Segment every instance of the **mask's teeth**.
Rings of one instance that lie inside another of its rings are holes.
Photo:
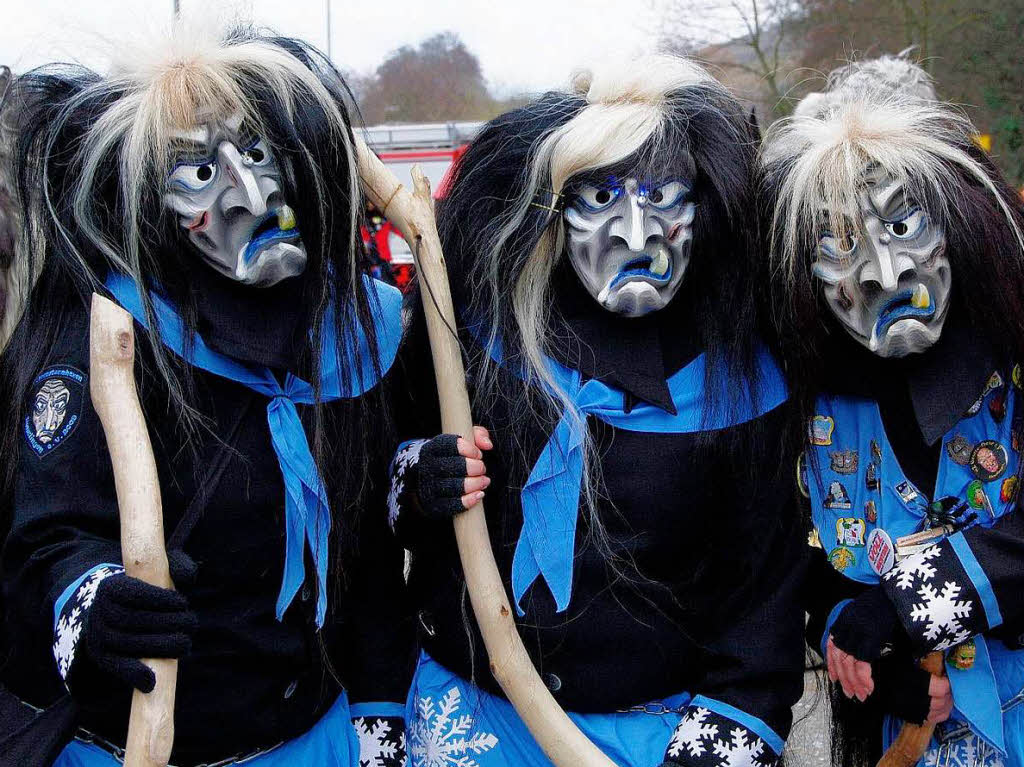
[[[911,304],[914,308],[925,309],[930,306],[930,295],[928,289],[923,283],[919,283],[917,287],[915,288],[911,297]]]
[[[663,249],[659,249],[652,261],[649,270],[654,277],[663,277],[668,271],[670,263],[668,255]]]
[[[294,212],[288,205],[283,205],[277,210],[278,228],[284,231],[294,229],[296,225],[296,220]]]

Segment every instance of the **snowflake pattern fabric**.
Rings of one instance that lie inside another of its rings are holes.
[[[915,645],[924,651],[946,650],[987,629],[979,594],[948,540],[944,541],[902,561],[883,577],[882,584],[899,615],[904,626]]]
[[[113,575],[124,572],[123,567],[116,565],[102,565],[95,568],[88,573],[77,588],[60,608],[55,625],[53,648],[53,652],[61,678],[66,679],[73,662],[87,611],[93,603],[99,583]]]
[[[406,488],[406,473],[420,461],[420,451],[428,440],[422,439],[404,443],[396,453],[392,461],[390,472],[390,488],[387,500],[389,523],[393,532],[402,508],[402,496]]]
[[[923,767],[1005,767],[1004,759],[998,752],[974,733],[970,733],[964,737],[931,747],[925,754],[922,760]]]
[[[406,753],[405,722],[401,716],[384,716],[378,717],[368,716],[355,718],[351,721],[359,739],[359,767],[403,767],[407,764]]]
[[[687,767],[775,767],[781,763],[780,758],[760,736],[746,727],[716,712],[700,706],[688,706],[675,730],[666,752],[666,761]]]
[[[409,726],[409,748],[413,767],[481,767],[475,758],[490,751],[498,746],[498,738],[492,733],[474,731],[474,717],[462,710],[461,692],[457,686],[453,686],[436,702],[429,696],[418,698],[416,708],[416,718]]]

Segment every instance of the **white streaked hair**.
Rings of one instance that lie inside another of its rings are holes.
[[[800,116],[810,116],[826,110],[831,103],[836,103],[849,93],[874,93],[880,95],[892,92],[900,92],[908,97],[932,101],[938,101],[933,79],[919,64],[909,57],[914,48],[908,48],[895,55],[888,54],[872,59],[852,60],[830,72],[826,79],[825,92],[810,93],[801,100],[794,109],[794,114]]]
[[[928,212],[944,222],[957,203],[965,179],[991,193],[1023,254],[1024,236],[1013,212],[984,166],[969,153],[976,130],[963,111],[942,102],[920,98],[900,89],[873,88],[859,91],[841,87],[829,96],[828,106],[811,114],[794,115],[770,126],[761,148],[760,161],[776,196],[772,220],[772,255],[774,267],[785,269],[791,277],[797,264],[807,257],[823,229],[842,237],[853,233],[841,212],[858,208],[857,198],[866,168],[873,168],[907,185],[920,204],[933,206]]]
[[[730,98],[726,89],[698,64],[680,57],[658,54],[634,60],[615,60],[596,70],[576,72],[572,79],[572,92],[586,100],[586,106],[568,121],[548,133],[532,150],[525,187],[515,202],[508,217],[489,245],[492,279],[497,280],[498,259],[524,221],[533,202],[541,200],[554,206],[572,177],[620,163],[644,150],[656,157],[673,111],[675,94],[700,85]],[[549,315],[549,291],[552,274],[565,249],[565,228],[561,220],[551,222],[534,247],[512,289],[513,311],[521,338],[527,377],[539,379],[547,390],[554,392],[564,401],[565,395],[547,373],[542,346]],[[501,320],[496,307],[489,307],[492,312],[488,345],[494,345]]]
[[[349,242],[330,242],[331,232],[322,232],[324,248],[343,255],[350,285],[358,285],[357,244],[360,191],[355,154],[344,105],[320,73],[273,37],[243,25],[207,24],[199,18],[182,18],[150,37],[117,45],[107,76],[79,76],[76,89],[61,106],[56,126],[47,131],[34,159],[42,166],[40,177],[48,181],[51,160],[62,146],[61,123],[91,112],[94,120],[75,145],[70,168],[70,193],[62,199],[70,202],[73,223],[60,210],[55,192],[44,182],[33,213],[49,223],[47,250],[60,249],[67,265],[95,289],[106,275],[96,273],[96,257],[83,249],[96,248],[108,266],[133,278],[138,285],[150,284],[161,275],[154,215],[166,215],[162,208],[154,213],[152,199],[158,198],[173,164],[174,133],[202,126],[212,119],[240,118],[255,133],[267,136],[265,106],[254,101],[253,91],[265,92],[290,121],[300,120],[302,113],[316,112],[322,140],[315,149],[297,139],[290,148],[308,169],[304,198],[319,211],[320,222],[328,219],[328,186],[347,188]],[[153,343],[157,367],[184,413],[192,411],[161,343]],[[322,163],[344,158],[348,179],[325,178]],[[105,199],[102,189],[112,168],[117,175],[116,200]],[[149,329],[155,327],[149,295],[143,290],[143,304]],[[321,313],[330,299],[325,291],[314,310]]]

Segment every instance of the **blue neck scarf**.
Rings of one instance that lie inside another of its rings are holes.
[[[316,466],[296,406],[315,403],[313,385],[288,372],[281,384],[270,369],[243,363],[212,349],[196,334],[191,349],[187,349],[185,323],[171,304],[152,291],[150,295],[162,344],[191,365],[247,387],[269,398],[267,413],[270,436],[284,480],[286,539],[284,573],[275,609],[279,621],[306,580],[304,550],[308,542],[316,570],[317,595],[316,624],[321,628],[325,620],[331,516],[325,487]],[[324,320],[321,367],[321,401],[357,398],[380,382],[362,327],[356,334],[359,349],[344,349],[342,359],[338,358],[332,308]],[[380,373],[386,372],[394,362],[401,338],[401,294],[397,289],[363,276],[374,320]],[[127,276],[111,272],[105,284],[115,298],[141,325],[146,326],[141,296],[135,282]],[[344,387],[341,376],[342,364],[351,371],[348,387]]]
[[[547,358],[547,366],[556,383],[570,398],[573,410],[564,413],[536,462],[521,493],[523,525],[514,554],[512,572],[513,593],[518,613],[523,616],[521,598],[538,577],[543,577],[555,599],[558,613],[564,611],[570,602],[576,530],[583,477],[583,447],[587,418],[593,416],[621,430],[657,433],[693,433],[730,427],[756,418],[785,402],[788,395],[783,375],[772,356],[762,347],[757,356],[760,390],[755,404],[747,388],[720,381],[719,401],[733,401],[728,413],[710,413],[711,398],[705,388],[705,355],[701,354],[667,380],[676,412],[675,416],[648,403],[639,403],[626,413],[623,393],[593,378],[584,382],[580,372]],[[500,343],[490,344],[490,353],[495,362],[503,365]]]

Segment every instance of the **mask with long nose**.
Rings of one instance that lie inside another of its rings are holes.
[[[240,118],[173,134],[175,158],[163,198],[164,204],[179,215],[179,222],[206,262],[221,274],[244,284],[265,287],[303,273],[307,258],[292,209],[287,205],[282,193],[280,168],[266,140],[243,133]]]
[[[944,232],[911,194],[906,183],[884,175],[870,174],[858,196],[859,209],[845,212],[846,234],[838,235],[829,231],[822,232],[813,257],[813,274],[823,282],[825,302],[851,336],[875,354],[884,357],[900,357],[924,351],[938,341],[948,310],[951,279]]]
[[[600,305],[609,311],[631,317],[637,317],[665,308],[677,292],[689,261],[695,205],[691,197],[692,183],[683,177],[651,183],[630,177],[622,180],[612,176],[600,184],[587,183],[580,186],[571,197],[564,214],[567,229],[569,258],[581,282]]]

